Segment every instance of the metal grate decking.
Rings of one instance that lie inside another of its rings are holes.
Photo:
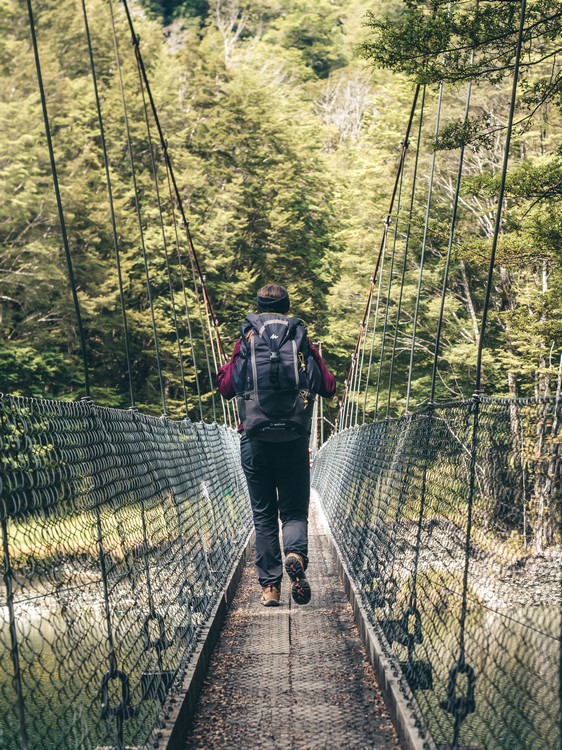
[[[400,746],[354,624],[350,607],[337,574],[334,557],[317,512],[312,508],[310,529],[310,566],[308,576],[314,593],[310,605],[299,607],[291,601],[288,578],[284,580],[280,608],[261,607],[252,561],[247,563],[235,598],[211,661],[209,670],[195,714],[193,727],[185,746],[186,750],[244,749],[252,747],[280,750],[302,750],[346,748],[360,750],[392,750]]]

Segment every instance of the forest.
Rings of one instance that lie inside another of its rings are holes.
[[[389,226],[388,250],[380,272],[380,313],[386,312],[388,340],[381,356],[382,328],[375,330],[369,343],[374,363],[362,419],[376,418],[374,387],[378,378],[389,416],[403,413],[422,247],[426,253],[409,408],[427,403],[459,148],[464,150],[464,175],[445,298],[436,397],[455,401],[472,396],[513,69],[520,2],[444,2],[440,0],[278,0],[272,2],[147,0],[131,5],[150,82],[207,287],[227,352],[237,338],[240,321],[254,308],[256,291],[263,283],[280,282],[290,289],[293,313],[304,319],[339,381],[338,394],[325,413],[334,421],[369,290],[415,89],[426,104],[423,123],[419,102],[403,179],[402,212]],[[161,413],[161,388],[171,417],[185,416],[179,360],[183,356],[189,418],[197,419],[196,386],[203,392],[204,416],[212,419],[210,391],[215,363],[204,364],[204,321],[197,322],[197,286],[183,280],[191,262],[184,247],[172,263],[177,222],[160,146],[145,111],[134,52],[121,3],[96,0],[86,2],[104,133],[101,137],[82,4],[39,0],[33,7],[52,138],[86,344],[92,398],[100,404]],[[552,396],[559,390],[562,347],[562,284],[561,3],[529,0],[510,158],[483,363],[483,390],[491,396]],[[17,0],[1,0],[0,27],[0,391],[16,395],[76,400],[84,395],[84,378],[75,310],[69,284],[26,10]],[[412,187],[415,138],[421,143],[416,191]],[[431,213],[424,223],[432,162],[435,168]],[[126,309],[129,367],[126,358],[122,308]],[[467,85],[471,87],[470,113],[464,117]],[[438,129],[436,107],[443,100]],[[115,254],[120,258],[121,292]],[[108,204],[109,174],[113,215]]]

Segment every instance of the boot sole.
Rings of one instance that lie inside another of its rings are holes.
[[[262,599],[261,604],[266,607],[278,607],[280,604],[280,602],[276,600],[263,601]]]
[[[309,603],[311,596],[311,587],[306,579],[304,570],[298,558],[289,555],[285,562],[285,569],[292,582],[292,586],[291,595],[296,604],[303,605]]]

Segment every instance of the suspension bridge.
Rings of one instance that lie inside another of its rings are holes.
[[[42,76],[41,13],[27,0],[26,22],[37,81],[62,242],[83,364],[83,392],[75,402],[3,394],[0,398],[2,572],[0,638],[0,749],[5,750],[214,747],[328,748],[349,747],[496,750],[552,750],[562,747],[562,615],[561,602],[562,362],[544,390],[531,397],[495,397],[483,388],[495,262],[500,239],[525,24],[525,0],[519,4],[519,32],[514,42],[511,98],[506,105],[503,150],[489,238],[489,270],[479,323],[473,395],[467,399],[438,399],[451,262],[457,243],[467,145],[461,142],[447,178],[436,181],[440,120],[447,93],[442,83],[435,97],[420,83],[414,91],[368,294],[335,425],[328,439],[320,403],[312,438],[315,509],[312,522],[314,599],[308,608],[261,609],[251,587],[251,511],[239,459],[236,409],[213,391],[214,374],[226,355],[144,61],[142,47],[127,1],[105,4],[114,57],[96,56],[88,2],[78,4],[88,56],[87,80],[92,87],[122,321],[122,336],[130,409],[111,408],[91,397],[92,356],[85,331],[60,171],[61,161],[53,142],[51,104]],[[123,148],[129,166],[145,297],[150,319],[162,417],[149,416],[136,406],[136,381],[131,354],[132,316],[127,300],[102,97],[106,63],[119,83]],[[162,320],[154,303],[155,246],[164,275],[180,379],[181,418],[169,417],[169,392],[159,346]],[[427,313],[422,300],[437,192],[446,185],[447,230],[438,309]],[[136,148],[122,61],[133,51],[143,148]],[[138,179],[141,158],[150,177],[157,239],[147,237],[147,183]],[[414,318],[402,320],[406,279],[414,266],[417,276]],[[427,386],[425,401],[414,405],[411,386],[420,370]],[[434,341],[420,340],[419,325],[425,314],[435,329]],[[226,615],[228,621],[214,662],[210,655]],[[211,668],[199,709],[194,709],[210,658]],[[471,84],[467,84],[464,125],[470,122]]]

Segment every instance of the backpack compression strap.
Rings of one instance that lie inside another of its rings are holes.
[[[274,384],[278,382],[279,378],[279,360],[280,360],[278,351],[271,351],[270,356],[270,372],[269,374],[270,382]]]
[[[289,339],[293,339],[299,325],[302,325],[299,319],[278,314],[264,314],[258,315],[251,313],[247,316],[246,321],[243,325],[243,330],[248,340],[251,341],[251,335],[258,335],[262,341],[266,344],[270,352],[270,360],[269,380],[275,387],[279,382],[279,375],[280,359],[279,348]],[[281,335],[273,334],[270,337],[270,327],[280,326],[285,329]],[[250,327],[248,332],[248,323]],[[252,340],[252,348],[254,343]]]

